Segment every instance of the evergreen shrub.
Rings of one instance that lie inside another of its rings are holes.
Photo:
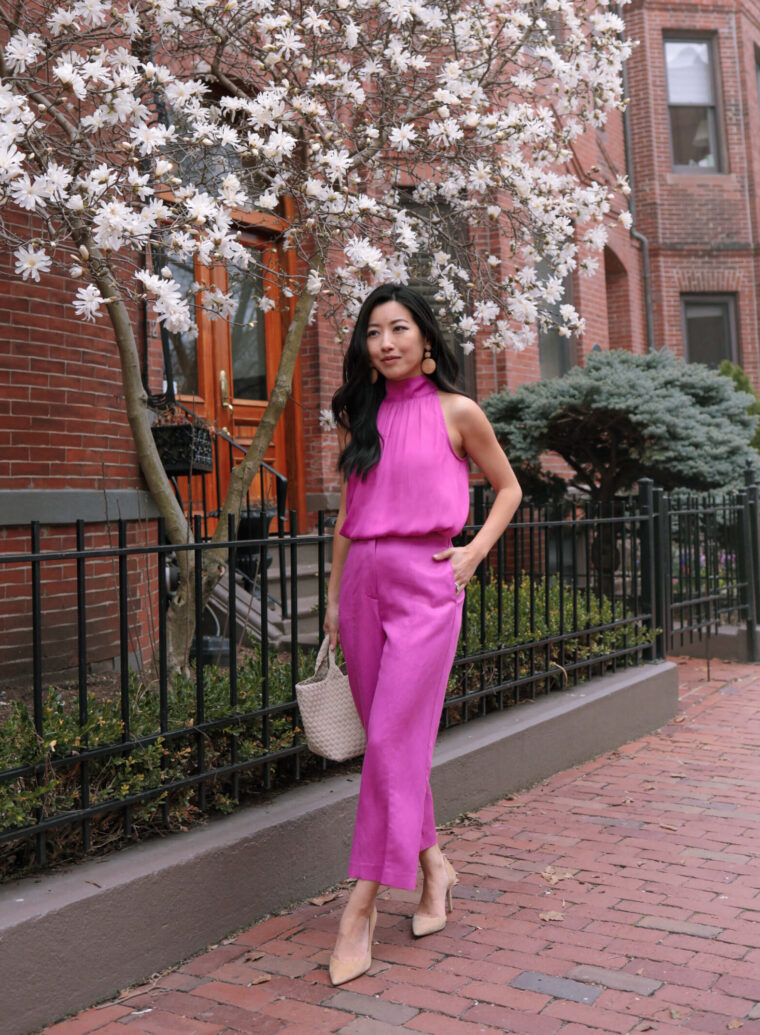
[[[543,453],[556,452],[574,472],[570,483],[601,501],[631,490],[639,479],[646,477],[666,489],[679,488],[707,491],[741,484],[748,462],[757,467],[757,455],[750,445],[758,417],[747,411],[755,396],[735,390],[730,381],[705,365],[685,363],[666,350],[639,355],[623,350],[591,352],[583,363],[559,378],[523,385],[513,392],[503,391],[486,400],[483,407],[517,472],[525,469],[530,477]]]

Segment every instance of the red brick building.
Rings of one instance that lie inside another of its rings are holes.
[[[760,4],[752,0],[636,0],[626,10],[627,34],[640,42],[628,66],[633,186],[637,229],[648,241],[651,264],[651,306],[655,347],[666,347],[690,360],[716,363],[725,357],[744,366],[757,388],[760,376],[758,341],[758,229],[760,225],[760,154],[756,145],[760,134]]]
[[[611,182],[628,168],[632,185],[633,234],[612,218],[608,244],[594,276],[569,278],[566,291],[586,321],[584,334],[573,343],[549,332],[522,354],[477,351],[464,362],[466,388],[479,400],[498,389],[561,373],[595,347],[641,350],[665,346],[688,359],[716,363],[725,356],[741,364],[760,388],[758,317],[760,186],[760,6],[756,0],[635,0],[624,9],[629,36],[640,41],[628,66],[629,117],[613,117],[605,130],[581,139],[575,148],[578,170],[595,166]],[[75,545],[75,518],[87,520],[88,545],[115,543],[113,519],[128,518],[131,540],[156,541],[156,512],[138,469],[125,416],[117,356],[106,320],[87,326],[73,318],[66,285],[49,275],[39,283],[18,281],[8,256],[1,263],[0,312],[0,554],[28,548],[30,520],[40,520],[43,550]],[[221,323],[200,323],[197,345],[176,337],[165,343],[173,364],[172,379],[186,405],[244,445],[252,438],[274,377],[285,325],[275,311],[257,316],[253,307],[246,327],[238,332]],[[319,429],[319,410],[327,408],[340,378],[342,351],[332,326],[318,318],[310,328],[296,374],[292,403],[279,427],[267,460],[289,479],[289,506],[297,510],[303,531],[317,509],[337,506],[335,437]],[[30,615],[28,567],[0,568],[0,625],[7,634],[0,645],[0,679],[28,666]],[[52,570],[43,586],[42,609],[47,627],[60,629],[44,649],[48,669],[66,669],[76,650],[71,604],[73,571]],[[117,609],[114,584],[104,567],[91,599],[104,633],[91,639],[90,664],[111,664]],[[166,378],[157,328],[146,325],[141,344],[146,386],[159,393]],[[241,217],[247,245],[274,253],[278,249],[276,218]],[[148,617],[130,652],[138,662],[151,647]],[[132,601],[141,608],[140,573],[134,573]],[[177,272],[190,277],[216,276],[197,269]]]

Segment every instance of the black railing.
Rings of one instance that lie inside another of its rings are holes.
[[[758,659],[756,625],[760,570],[758,551],[758,515],[757,486],[751,484],[741,491],[716,495],[674,493],[670,497],[660,490],[652,490],[660,570],[670,569],[670,578],[663,577],[658,586],[658,611],[664,650],[675,653],[715,634],[722,625],[731,624],[745,628],[746,656],[753,661]]]
[[[325,613],[326,578],[331,540],[321,514],[314,535],[294,536],[295,517],[277,538],[236,539],[232,521],[223,544],[204,542],[202,516],[195,515],[195,543],[166,544],[161,521],[153,545],[130,543],[127,523],[118,523],[118,546],[88,548],[85,523],[78,521],[72,549],[45,549],[38,522],[30,527],[30,552],[0,556],[0,572],[28,592],[30,672],[28,686],[0,706],[0,876],[75,857],[108,844],[188,825],[205,812],[225,810],[326,768],[303,744],[293,687],[311,668]],[[451,726],[626,665],[660,659],[678,637],[698,636],[727,618],[745,623],[752,639],[758,583],[757,512],[755,490],[702,501],[669,499],[643,482],[639,498],[599,505],[577,500],[550,511],[523,507],[467,589],[461,638],[444,705],[442,725]],[[173,599],[166,565],[181,551],[194,558],[196,660],[184,674],[171,672],[169,645],[178,602]],[[74,660],[66,683],[45,669],[49,630],[68,608]],[[201,598],[201,553],[212,548],[226,553],[226,571],[205,607]],[[91,671],[108,635],[119,666],[105,689]],[[461,542],[473,537],[485,517],[484,492],[475,491],[473,524],[465,529]],[[239,565],[244,553],[257,555],[255,581]],[[289,608],[280,587],[285,582]]]

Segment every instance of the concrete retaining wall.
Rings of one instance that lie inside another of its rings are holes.
[[[692,639],[687,632],[682,637],[676,628],[673,643],[673,653],[698,658],[707,658],[745,663],[752,661],[749,640],[750,627],[745,624],[741,626],[731,625],[720,625],[716,633],[708,629],[700,635],[692,634]],[[756,626],[757,643],[760,643],[760,626]]]
[[[247,809],[193,831],[143,845],[39,879],[28,879],[0,888],[0,1035],[21,1035],[107,997],[269,913],[314,894],[344,877],[359,787],[359,775],[341,775],[292,790],[266,806]],[[436,747],[432,777],[438,823],[443,823],[639,737],[667,722],[677,710],[678,686],[676,665],[667,662],[630,669],[442,733]]]

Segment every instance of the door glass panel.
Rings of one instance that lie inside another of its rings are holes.
[[[258,306],[263,290],[261,270],[230,271],[229,290],[235,302],[235,311],[231,321],[232,374],[234,396],[241,399],[264,400],[268,399],[267,382],[265,329],[264,313]]]
[[[162,322],[161,327],[162,341],[171,364],[171,374],[174,384],[175,393],[182,395],[198,395],[197,334],[168,331]],[[187,262],[170,258],[167,263],[175,280],[183,291],[189,292],[195,280],[194,268],[191,260]]]

